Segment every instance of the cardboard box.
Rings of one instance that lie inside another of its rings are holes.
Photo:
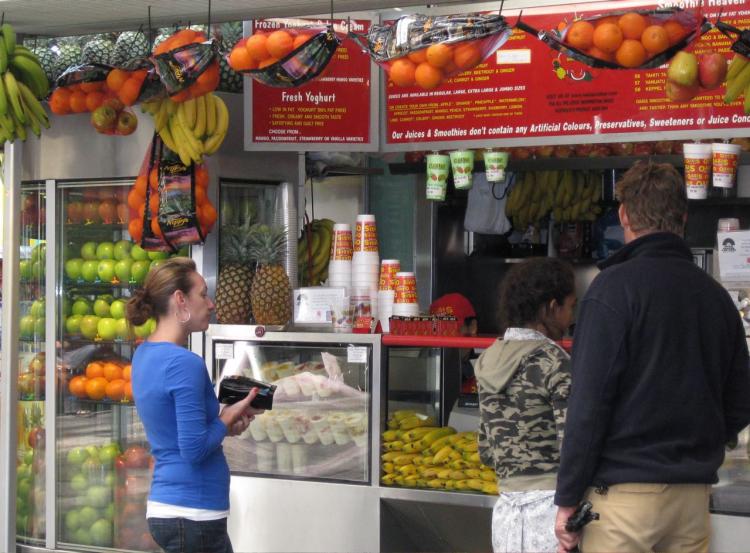
[[[718,257],[720,280],[731,280],[750,281],[750,231],[744,230],[745,231],[717,232]]]
[[[337,305],[344,301],[348,301],[346,288],[328,287],[307,287],[294,290],[294,320],[295,324],[332,324],[332,306]]]

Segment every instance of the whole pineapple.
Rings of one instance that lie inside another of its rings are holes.
[[[216,306],[217,321],[221,324],[250,324],[252,315],[251,291],[254,275],[255,260],[250,251],[251,238],[254,232],[254,228],[248,220],[243,226],[232,225],[222,228],[220,250],[220,267],[215,300]]]
[[[287,244],[286,229],[275,226],[258,225],[250,239],[250,252],[257,262],[257,268],[251,291],[252,310],[256,323],[267,325],[284,325],[291,319],[292,311],[291,285],[282,263]]]

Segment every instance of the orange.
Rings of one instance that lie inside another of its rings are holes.
[[[123,379],[127,381],[131,381],[131,376],[132,366],[129,362],[123,366]]]
[[[293,43],[293,50],[295,50],[301,46],[309,40],[312,36],[312,35],[305,33],[300,33],[294,38]]]
[[[171,96],[170,95],[170,100],[174,102],[179,103],[189,100],[191,97],[191,95],[188,88],[181,91]]]
[[[81,113],[87,111],[86,100],[86,94],[81,91],[75,91],[70,95],[69,102],[71,111],[75,113]]]
[[[245,44],[245,48],[248,52],[251,58],[256,62],[260,62],[271,56],[266,45],[267,43],[268,35],[257,33],[250,36]]]
[[[611,23],[617,24],[620,17],[616,16],[607,16],[597,20],[594,24],[595,27],[599,27],[601,25]]]
[[[145,194],[140,194],[136,188],[132,188],[128,194],[127,203],[130,208],[137,211],[143,203],[145,199]]]
[[[482,54],[479,48],[475,44],[470,43],[457,46],[454,52],[454,56],[453,60],[458,70],[468,70],[479,64],[482,60]]]
[[[228,62],[231,68],[237,71],[251,70],[257,67],[257,61],[253,59],[245,47],[235,47],[231,52],[228,59]]]
[[[62,115],[70,112],[70,99],[71,93],[67,88],[61,87],[56,89],[55,89],[50,97],[49,102],[50,110],[55,114]]]
[[[102,363],[97,361],[91,361],[86,367],[85,372],[86,378],[91,379],[97,377],[104,377],[104,367]]]
[[[202,206],[198,212],[198,219],[201,225],[206,225],[204,226],[210,227],[214,224],[217,218],[217,213],[213,205],[209,201]]]
[[[115,92],[119,91],[122,86],[129,77],[129,73],[123,70],[115,68],[110,71],[107,75],[106,80],[106,87]]]
[[[653,25],[646,28],[641,37],[641,41],[646,50],[652,55],[657,54],[667,49],[670,45],[668,32],[660,25]]]
[[[138,214],[138,218],[143,221],[145,217],[145,210],[146,206],[145,202],[139,206],[137,210]]]
[[[157,217],[152,217],[150,223],[150,227],[153,234],[158,237],[163,237],[163,234],[160,226]]]
[[[585,50],[591,47],[593,43],[594,26],[588,21],[579,20],[573,23],[565,36],[565,42],[570,45],[581,50]]]
[[[106,200],[107,201],[102,201],[99,205],[98,211],[99,215],[104,223],[108,224],[112,223],[116,216],[116,209],[115,205],[112,201]]]
[[[127,381],[124,386],[123,389],[123,399],[130,401],[134,400],[133,399],[132,384],[130,381]]]
[[[127,106],[131,106],[136,103],[142,87],[142,81],[139,81],[137,78],[131,77],[124,82],[118,93],[118,98]]]
[[[294,39],[292,37],[287,31],[282,30],[278,30],[271,33],[268,37],[266,43],[267,50],[272,57],[278,58],[282,58],[291,52],[293,48]]]
[[[114,401],[119,401],[123,399],[126,382],[124,379],[116,379],[109,382],[108,383],[105,388],[105,396]]]
[[[71,394],[79,398],[83,398],[87,397],[86,390],[86,382],[87,380],[85,376],[74,376],[70,381],[68,385],[68,389]]]
[[[421,87],[425,89],[431,89],[437,87],[443,81],[443,74],[441,70],[432,66],[429,62],[423,62],[417,66],[415,73],[415,82]]]
[[[427,61],[426,53],[426,49],[421,49],[414,52],[408,53],[408,57],[413,63],[418,64]]]
[[[147,183],[148,183],[146,175],[141,175],[136,178],[133,186],[133,190],[134,188],[140,196],[145,197]]]
[[[118,222],[121,223],[127,222],[129,218],[128,207],[125,203],[116,203],[116,210]]]
[[[453,48],[450,46],[443,43],[430,45],[426,50],[426,54],[427,62],[435,68],[442,68],[449,64],[453,59]]]
[[[648,20],[643,16],[635,12],[629,12],[619,17],[617,24],[622,32],[624,38],[629,39],[640,40],[642,34],[648,25]]]
[[[108,383],[104,377],[95,377],[86,380],[85,387],[86,393],[89,399],[100,400],[104,398],[106,394],[106,387]]]
[[[158,214],[159,204],[159,198],[158,194],[154,194],[156,193],[150,195],[149,202],[149,208],[152,215],[153,217],[157,212]]]
[[[633,39],[625,39],[615,53],[615,57],[618,64],[624,67],[631,68],[639,67],[641,65],[647,60],[647,53],[643,45],[640,41]]]
[[[128,232],[130,236],[136,243],[140,243],[142,238],[143,230],[143,225],[142,220],[136,218],[132,218],[128,224]]]
[[[87,93],[99,91],[103,88],[104,81],[97,81],[93,82],[83,82],[78,85],[82,91]]]
[[[207,92],[211,92],[217,88],[220,78],[219,62],[212,62],[198,77],[194,86],[198,88],[199,90],[198,96]]]
[[[689,33],[681,24],[676,21],[672,20],[667,20],[663,25],[664,30],[666,31],[669,39],[669,45],[671,46],[679,42]]]
[[[406,57],[402,57],[392,61],[389,71],[389,77],[392,82],[398,86],[412,86],[415,82],[414,73],[415,75],[416,65]]]
[[[207,188],[209,181],[209,176],[207,170],[203,166],[195,168],[195,184],[200,187]]]
[[[92,112],[102,105],[105,98],[104,93],[97,91],[93,91],[86,94],[86,106],[88,111]]]
[[[203,204],[207,202],[207,196],[205,188],[197,186],[195,188],[195,202],[197,207],[201,207]]]
[[[274,57],[270,57],[258,63],[258,69],[262,69],[271,65],[279,61],[279,58]]]
[[[148,75],[148,71],[144,69],[140,69],[140,70],[133,71],[131,74],[131,78],[133,78],[142,83],[146,78]]]
[[[110,382],[114,380],[122,379],[122,369],[119,365],[111,361],[109,361],[103,364],[103,376]]]
[[[622,32],[617,24],[613,23],[604,23],[594,28],[593,39],[593,45],[605,52],[613,53],[619,48],[623,40]]]
[[[152,168],[149,174],[149,183],[152,190],[157,190],[158,188],[159,182],[159,178],[158,171],[156,168]]]
[[[587,51],[587,54],[592,57],[602,60],[613,62],[615,61],[615,57],[613,53],[608,52],[604,52],[595,47],[593,47]]]

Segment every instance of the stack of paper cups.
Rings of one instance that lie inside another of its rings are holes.
[[[348,224],[334,224],[328,272],[328,285],[331,287],[343,287],[348,289],[351,285],[352,271],[352,260],[353,248],[351,226]]]
[[[415,316],[419,314],[416,287],[416,280],[413,272],[398,272],[395,277],[396,281],[393,308],[393,316]]]
[[[395,276],[400,270],[400,261],[393,259],[386,259],[381,261],[381,265],[379,283],[379,287],[377,296],[378,314],[383,332],[389,332],[389,320],[393,313],[393,306],[395,294],[396,280]]]
[[[352,288],[366,288],[370,290],[370,298],[372,317],[377,318],[378,313],[377,296],[379,273],[379,257],[377,231],[374,214],[361,214],[357,216],[354,237],[354,243],[352,261],[352,271],[351,284]]]

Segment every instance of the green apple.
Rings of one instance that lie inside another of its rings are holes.
[[[81,492],[85,490],[88,486],[88,480],[81,472],[74,474],[70,481],[70,485],[73,490],[77,492]]]
[[[100,260],[109,260],[114,259],[114,243],[106,241],[98,244],[96,251],[96,258]]]
[[[78,335],[80,332],[80,325],[82,317],[81,315],[72,315],[67,317],[65,321],[65,328],[67,333],[71,335]]]
[[[131,275],[134,281],[138,285],[142,285],[144,282],[149,269],[150,262],[146,260],[140,260],[134,262],[131,267]]]
[[[130,252],[133,245],[131,241],[125,240],[120,240],[114,244],[114,249],[113,251],[114,259],[118,260],[129,259],[130,257]]]
[[[116,320],[110,317],[104,317],[99,320],[97,326],[97,332],[101,339],[106,340],[114,340],[117,335]]]
[[[83,278],[86,282],[92,283],[96,281],[98,274],[98,261],[92,260],[86,260],[82,265],[81,270],[81,274]]]
[[[86,315],[81,319],[80,326],[80,331],[83,337],[93,340],[97,334],[97,329],[99,317],[92,315]]]
[[[173,253],[173,257],[189,257],[189,246],[182,246],[174,255]]]
[[[111,442],[99,448],[99,457],[102,463],[111,465],[114,461],[117,456],[121,453],[119,445],[115,442]]]
[[[101,317],[108,317],[110,314],[110,304],[104,299],[95,299],[93,307],[93,312],[96,316]]]
[[[16,533],[20,535],[25,536],[27,532],[26,532],[28,521],[28,514],[21,514],[21,511],[25,511],[26,509],[19,510],[17,504],[16,527]]]
[[[20,276],[21,280],[26,281],[31,279],[32,275],[32,261],[25,259],[19,262],[19,266]]]
[[[31,476],[32,471],[31,470],[31,466],[27,464],[23,464],[25,465],[19,465],[17,468],[17,477],[19,480],[23,478],[27,478]]]
[[[140,245],[134,244],[130,251],[130,255],[133,260],[138,261],[143,261],[148,259],[148,253]]]
[[[30,308],[29,313],[36,318],[45,316],[45,303],[44,299],[38,299],[34,300]]]
[[[68,451],[66,458],[69,465],[75,466],[79,466],[88,458],[88,454],[84,448],[80,447],[76,447]]]
[[[65,261],[65,273],[68,278],[72,280],[78,280],[81,276],[81,267],[84,261],[82,258],[75,258]]]
[[[81,248],[80,253],[81,257],[85,260],[96,260],[97,258],[96,254],[97,246],[96,242],[90,241],[84,243]]]
[[[24,454],[22,460],[24,465],[28,466],[32,464],[34,456],[34,450],[32,449],[28,449]]]
[[[72,307],[72,311],[73,315],[77,315],[84,316],[89,314],[92,312],[90,303],[84,298],[79,298],[74,301]]]
[[[148,337],[151,333],[151,328],[150,323],[148,320],[141,325],[134,326],[134,332],[136,336],[140,338],[144,338]]]
[[[32,482],[30,477],[26,477],[18,479],[17,484],[17,497],[24,499],[29,497],[29,494],[32,488]]]
[[[97,269],[97,274],[99,278],[102,282],[112,282],[115,277],[115,268],[116,262],[112,259],[106,259],[99,262]]]
[[[79,513],[77,509],[72,509],[74,510],[67,511],[65,515],[65,528],[68,533],[71,534],[77,530],[80,526],[80,522]]]
[[[93,485],[88,488],[86,492],[86,498],[90,506],[97,508],[103,508],[108,504],[111,498],[110,490],[106,486],[100,485]]]
[[[29,339],[33,338],[34,332],[34,326],[35,318],[31,315],[25,315],[20,319],[19,323],[19,327],[20,337]]]
[[[103,514],[106,519],[111,521],[114,520],[115,510],[115,506],[113,502],[110,502],[105,509],[104,508]],[[114,475],[113,473],[107,476],[112,476],[114,479]]]
[[[112,526],[111,522],[103,518],[94,522],[89,531],[91,538],[91,542],[93,545],[105,547],[112,545]]]
[[[91,506],[83,506],[79,511],[79,522],[81,527],[89,528],[97,519],[99,517],[95,508]]]
[[[132,258],[128,258],[117,261],[114,268],[115,274],[119,281],[123,283],[129,283],[131,276],[131,269],[133,262]]]
[[[153,270],[157,268],[157,267],[162,264],[167,260],[160,259],[155,260],[151,261],[149,268],[149,270]]]
[[[126,303],[123,299],[118,299],[113,301],[109,307],[110,312],[110,316],[115,319],[121,319],[125,317],[126,311]]]
[[[45,262],[40,260],[32,262],[31,268],[32,278],[35,279],[40,279],[44,278],[45,274]]]
[[[158,251],[149,251],[148,250],[147,255],[150,260],[163,260],[169,258],[169,254],[168,252]]]
[[[117,338],[123,340],[127,340],[131,339],[132,335],[128,321],[124,318],[119,318],[121,319],[116,319],[116,332]]]
[[[62,302],[62,312],[63,316],[67,317],[67,316],[71,315],[72,311],[71,312],[72,302],[69,297],[65,296],[64,295]]]
[[[87,528],[81,522],[81,526],[76,530],[74,534],[74,542],[83,545],[89,545],[91,542],[91,538],[90,533]]]
[[[93,459],[98,462],[99,460],[99,448],[95,445],[92,444],[85,447],[89,459]]]
[[[46,320],[44,317],[34,318],[34,334],[35,338],[40,340],[44,339],[46,330]]]
[[[31,257],[32,261],[44,261],[46,256],[46,243],[43,242],[38,244],[33,247],[31,253]]]

